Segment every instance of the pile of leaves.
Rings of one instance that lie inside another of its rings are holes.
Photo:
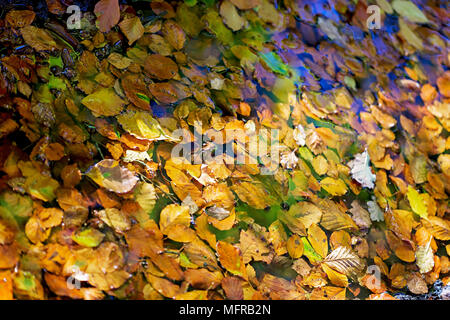
[[[450,81],[448,39],[450,32],[446,4],[439,1],[401,0],[317,1],[295,0],[235,0],[135,1],[102,0],[91,5],[81,1],[46,0],[34,6],[5,6],[0,21],[0,299],[100,299],[104,298],[137,299],[393,299],[407,296],[431,299],[443,297],[428,294],[434,284],[449,285],[450,224],[448,202],[450,187]],[[225,141],[236,150],[246,149],[250,138],[276,128],[280,139],[270,147],[279,149],[281,161],[259,154],[256,164],[235,164],[224,154],[223,161],[194,164],[171,155],[179,140],[172,133],[179,128],[187,130],[193,156],[224,148],[214,143],[214,136],[229,130],[244,130],[247,136]],[[74,4],[82,7],[80,29],[68,29],[66,7]],[[381,29],[367,29],[367,6],[375,4],[381,9]],[[197,134],[203,135],[203,143],[196,143]],[[194,131],[197,123],[203,123],[199,133]]]

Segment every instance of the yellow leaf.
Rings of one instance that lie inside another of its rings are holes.
[[[346,275],[338,272],[324,264],[320,265],[327,275],[331,283],[337,286],[342,287],[347,287],[348,285],[348,279]]]
[[[315,251],[323,258],[327,257],[328,251],[328,242],[327,237],[325,233],[318,225],[314,224],[313,223],[308,230],[308,240]]]
[[[410,186],[408,186],[407,197],[411,207],[414,212],[420,216],[420,217],[425,218],[427,217],[427,204],[421,194],[418,193],[415,189]]]
[[[264,189],[262,185],[254,183],[248,182],[238,182],[232,186],[233,191],[235,192],[242,201],[257,209],[263,209],[269,205],[267,202],[268,194],[266,190]]]
[[[259,237],[253,229],[248,229],[247,231],[241,230],[240,237],[240,249],[242,253],[244,263],[248,263],[252,260],[257,261],[263,261],[266,263],[270,263],[273,257],[274,256],[267,243],[262,240],[260,235]]]
[[[142,111],[128,111],[117,116],[117,121],[122,125],[123,129],[139,139],[155,140],[168,139],[164,132],[157,120],[152,117],[150,113]]]
[[[294,234],[288,239],[287,244],[287,250],[289,254],[293,259],[297,259],[301,257],[303,254],[303,243],[300,237],[296,234]]]
[[[208,242],[208,243],[211,247],[215,247],[216,245],[217,240],[216,239],[216,235],[210,230],[208,220],[208,216],[204,213],[195,219],[195,228],[197,232],[197,235],[202,239]]]
[[[320,183],[321,187],[329,193],[334,196],[341,196],[347,193],[347,187],[343,180],[339,179],[335,179],[330,177],[327,177],[320,181]]]
[[[162,233],[167,235],[169,227],[174,225],[179,224],[189,227],[190,226],[191,218],[189,211],[189,207],[176,204],[172,204],[167,206],[161,211],[159,224]]]
[[[290,207],[288,213],[302,222],[303,225],[308,229],[312,224],[316,224],[320,222],[322,215],[322,211],[318,207],[311,203],[306,201],[302,201],[297,203],[296,203]]]
[[[110,88],[101,88],[82,99],[81,103],[91,110],[95,115],[100,116],[100,115],[107,116],[113,116],[117,115],[122,111],[125,101],[120,98],[114,91],[114,89]]]

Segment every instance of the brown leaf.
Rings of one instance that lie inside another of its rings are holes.
[[[131,45],[137,40],[141,38],[143,36],[144,32],[144,28],[139,18],[140,17],[132,17],[134,18],[125,19],[119,24],[120,30],[124,33],[128,40],[128,44]]]
[[[243,288],[242,287],[242,283],[243,281],[237,277],[227,277],[222,280],[221,285],[226,295],[229,300],[243,300],[244,296]]]
[[[245,264],[250,262],[251,260],[258,261],[262,261],[268,264],[272,261],[274,255],[272,251],[268,246],[269,245],[260,238],[252,229],[248,229],[247,231],[241,230],[240,237],[240,249],[242,253],[243,261]]]
[[[151,93],[156,99],[162,103],[164,103],[168,104],[177,102],[179,100],[178,93],[174,85],[169,82],[163,82],[159,83],[152,83],[149,87],[149,89]]]
[[[185,279],[193,288],[207,290],[212,290],[216,288],[222,281],[223,277],[222,273],[220,271],[216,271],[212,272],[206,269],[202,268],[200,269],[189,269],[185,271]]]
[[[354,253],[347,247],[341,246],[332,251],[324,260],[322,263],[325,264],[339,272],[343,274],[348,274],[355,270],[360,269],[362,265],[358,256]]]
[[[136,74],[128,74],[121,79],[121,83],[124,93],[131,103],[132,103],[137,107],[143,110],[150,111],[150,93],[143,79],[142,75]]]
[[[6,24],[12,27],[17,27],[21,28],[30,25],[33,21],[35,17],[35,13],[33,11],[29,10],[11,10],[6,14],[5,19]]]
[[[135,175],[135,174],[126,168],[119,165],[119,162],[112,159],[104,159],[96,164],[88,170],[87,175],[88,176],[101,186],[111,191],[118,193],[124,193],[128,192],[135,186],[139,179]]]
[[[98,24],[100,32],[109,32],[111,28],[115,26],[119,22],[120,18],[120,11],[119,4],[118,0],[101,0],[95,5],[94,12],[98,17]]]
[[[144,69],[151,77],[156,78],[162,80],[166,80],[174,78],[178,73],[178,67],[176,63],[171,59],[167,57],[163,56],[159,54],[151,54],[145,59]]]
[[[162,32],[167,41],[177,50],[181,50],[183,47],[186,40],[186,36],[184,31],[183,30],[175,21],[171,20],[166,20],[163,25],[162,28]]]
[[[52,51],[58,48],[57,44],[47,31],[33,26],[27,26],[23,28],[22,27],[21,32],[22,36],[27,44],[37,51]]]

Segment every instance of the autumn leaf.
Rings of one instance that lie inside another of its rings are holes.
[[[167,80],[175,77],[178,73],[178,67],[176,63],[171,59],[167,57],[163,56],[159,54],[151,54],[153,55],[148,55],[145,61],[144,69],[151,77],[156,78],[162,80]]]
[[[85,247],[96,247],[100,244],[103,239],[105,235],[96,229],[88,228],[79,232],[78,232],[72,236],[72,239],[77,243]]]
[[[320,265],[327,275],[327,276],[332,284],[341,287],[347,287],[348,285],[348,279],[346,275],[335,270],[329,267],[327,264],[324,263]]]
[[[328,255],[327,255],[323,261],[323,265],[324,264],[333,269],[343,274],[348,274],[354,271],[358,270],[362,267],[361,263],[360,258],[347,247],[342,246],[335,249]]]
[[[147,9],[134,1],[102,0],[81,8],[65,22],[64,10],[72,1],[47,0],[45,7],[4,7],[0,41],[0,97],[4,111],[0,115],[0,178],[0,299],[40,299],[217,300],[345,300],[445,299],[447,278],[450,231],[447,188],[450,175],[449,122],[450,73],[446,56],[446,8],[409,0],[377,1],[389,37],[366,32],[374,26],[367,23],[366,2],[345,0],[325,17],[320,6],[302,1],[234,0],[148,1]],[[380,276],[374,273],[371,264],[379,268]]]
[[[308,240],[312,247],[314,248],[315,252],[319,254],[323,258],[327,256],[328,250],[328,242],[327,237],[325,233],[318,225],[314,224],[313,223],[308,230]]]
[[[422,219],[422,222],[425,227],[436,239],[445,240],[450,240],[450,223],[446,220],[435,216],[431,216],[425,219]]]
[[[421,23],[426,23],[429,21],[426,17],[422,12],[413,2],[406,0],[395,0],[392,4],[393,9],[400,15],[405,17],[412,22]]]
[[[162,33],[166,39],[176,50],[180,50],[182,49],[184,45],[186,40],[186,36],[184,31],[175,21],[171,20],[166,20],[163,25],[162,28]]]
[[[118,115],[122,111],[125,101],[120,98],[114,91],[112,88],[102,88],[98,90],[82,99],[81,103],[88,108],[96,115],[111,116]]]
[[[140,139],[155,140],[161,140],[168,139],[168,136],[164,132],[157,120],[152,117],[149,113],[142,111],[128,111],[117,116],[118,121],[125,130],[134,136]]]
[[[119,210],[115,208],[106,208],[106,209],[98,211],[97,213],[100,218],[101,219],[109,226],[113,228],[118,232],[120,233],[130,229],[131,225],[131,224],[128,218],[124,213]]]
[[[95,5],[94,12],[98,17],[98,24],[100,32],[109,32],[111,28],[115,26],[119,22],[120,18],[120,11],[119,4],[118,0],[101,0]]]
[[[321,187],[325,190],[332,195],[339,196],[346,194],[348,190],[346,185],[343,180],[339,179],[334,179],[330,177],[327,177],[320,181],[320,183]]]
[[[357,228],[356,224],[353,221],[350,216],[341,211],[341,210],[333,201],[329,200],[322,200],[317,203],[318,207],[322,210],[323,213],[322,218],[320,223],[325,229],[333,231],[338,230],[352,228]]]
[[[243,263],[248,263],[253,260],[256,261],[263,261],[266,263],[270,263],[273,257],[273,254],[268,246],[255,232],[250,229],[246,230],[248,231],[241,230],[240,237],[240,249],[242,253]]]
[[[120,30],[124,33],[128,40],[128,44],[130,45],[143,36],[144,32],[144,28],[139,18],[140,17],[132,17],[134,18],[125,19],[119,24]]]
[[[35,50],[40,51],[52,51],[58,48],[58,47],[55,41],[46,30],[41,29],[34,26],[27,26],[23,28],[22,27],[21,32],[22,36],[27,44],[34,48]]]
[[[86,174],[89,177],[98,184],[103,187],[111,191],[118,193],[124,193],[128,192],[135,186],[139,179],[130,171],[124,167],[120,166],[119,162],[111,159],[106,159],[99,162],[89,169]]]
[[[242,278],[247,279],[247,275],[244,262],[239,249],[235,247],[231,244],[223,241],[219,241],[216,246],[219,259],[222,266],[231,273],[235,275],[241,276]]]
[[[416,250],[416,263],[419,267],[420,273],[426,273],[430,271],[431,271],[434,266],[434,257],[432,249],[430,243],[431,245],[431,238],[430,241],[424,246],[418,246]]]
[[[407,197],[413,211],[421,217],[426,218],[428,214],[427,211],[427,206],[421,194],[418,193],[415,189],[410,186],[408,186]]]
[[[355,155],[355,159],[351,161],[347,164],[351,169],[351,174],[353,179],[360,183],[364,187],[372,189],[374,188],[375,175],[372,172],[369,165],[370,163],[370,158],[366,149],[363,153],[357,154]]]

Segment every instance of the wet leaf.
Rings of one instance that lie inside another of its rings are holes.
[[[124,33],[128,40],[129,45],[133,44],[134,42],[142,37],[144,33],[144,28],[139,18],[140,17],[132,17],[134,18],[125,19],[119,24],[120,30]]]
[[[167,80],[175,77],[178,73],[178,67],[176,63],[171,59],[167,57],[163,56],[159,54],[152,54],[146,58],[144,66],[144,70],[151,76],[158,79],[163,80]]]
[[[241,276],[242,278],[247,279],[247,275],[245,267],[241,253],[239,249],[235,247],[231,244],[223,241],[219,241],[216,246],[219,259],[222,266],[231,273],[235,275]]]
[[[332,251],[324,260],[323,263],[329,267],[334,269],[339,272],[343,274],[348,274],[356,270],[360,269],[362,265],[361,266],[360,258],[347,247],[341,246]]]
[[[27,26],[23,28],[22,27],[21,32],[22,36],[27,44],[34,48],[35,50],[40,51],[52,51],[58,48],[58,47],[55,41],[46,30],[41,29],[34,26]]]
[[[426,17],[422,12],[413,2],[405,0],[396,0],[392,2],[392,6],[395,11],[400,15],[407,18],[409,21],[419,23],[426,23],[429,21]]]
[[[114,91],[112,88],[102,88],[83,98],[81,102],[94,113],[94,115],[112,116],[117,115],[122,111],[125,101],[120,98]]]
[[[119,22],[120,18],[120,10],[118,0],[100,0],[95,6],[94,12],[98,17],[98,24],[100,32],[109,32],[111,28],[115,26]]]
[[[100,244],[103,239],[105,235],[96,229],[88,228],[73,235],[72,238],[75,242],[82,246],[87,247],[96,247]]]
[[[99,185],[111,191],[118,193],[124,193],[128,192],[135,186],[139,179],[129,170],[124,167],[120,166],[119,162],[111,159],[106,159],[99,162],[89,169],[89,170],[86,174]]]

